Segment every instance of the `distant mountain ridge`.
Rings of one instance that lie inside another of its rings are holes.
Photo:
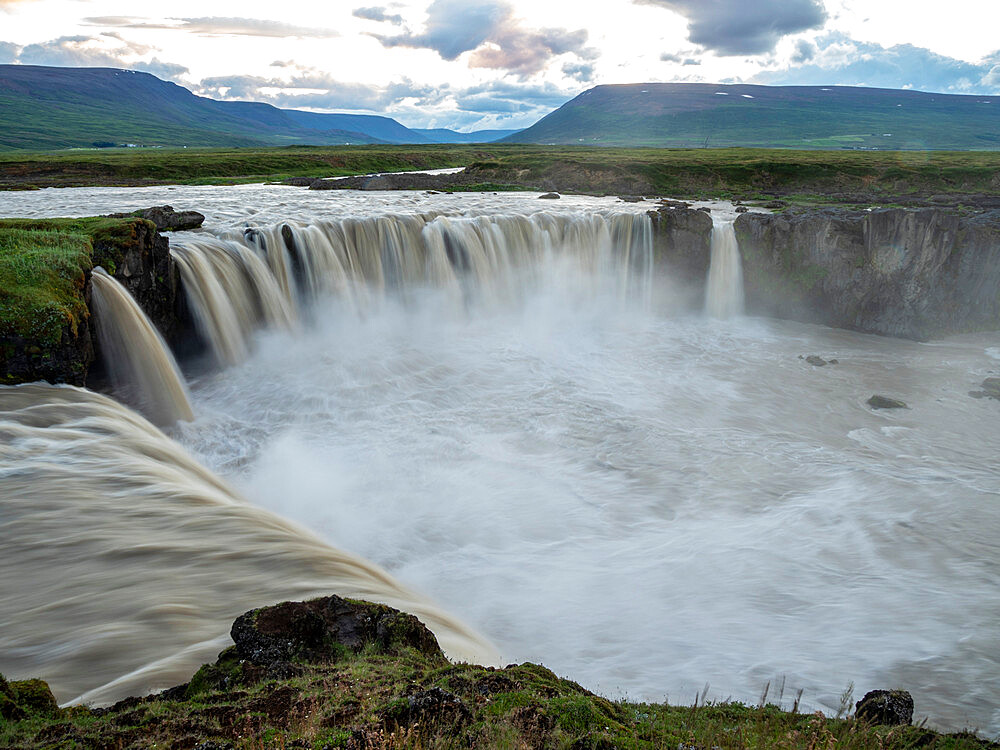
[[[195,95],[183,87],[143,72],[103,68],[64,68],[18,65],[0,65],[0,149],[46,150],[113,145],[216,147],[271,146],[302,144],[325,145],[391,143],[419,144],[492,141],[516,131],[483,131],[483,135],[457,133],[453,131],[414,131],[387,117],[320,113],[280,109],[265,103],[219,101]]]
[[[679,83],[650,83],[598,86],[583,93],[523,131],[501,140],[506,143],[524,143],[670,147],[761,147],[900,149],[1000,149],[1000,97],[942,94],[901,90],[835,86],[776,86]]]

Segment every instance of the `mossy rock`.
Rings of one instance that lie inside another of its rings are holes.
[[[51,718],[59,715],[60,709],[47,683],[39,679],[32,679],[17,681],[7,681],[0,674],[0,717],[7,720],[19,720],[31,717],[40,717]]]

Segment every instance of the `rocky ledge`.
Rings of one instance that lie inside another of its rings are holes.
[[[185,309],[177,270],[170,254],[168,240],[159,232],[199,227],[204,217],[196,212],[177,212],[167,205],[127,214],[73,219],[0,219],[0,385],[43,380],[84,386],[100,350],[90,313],[90,279],[93,268],[100,265],[129,291],[168,342],[177,343],[191,331],[190,315]]]
[[[537,664],[510,665],[502,669],[447,662],[431,632],[416,618],[385,606],[332,596],[305,602],[287,602],[251,611],[236,619],[231,631],[234,645],[222,652],[214,664],[203,666],[189,682],[151,696],[126,699],[106,708],[59,707],[42,680],[0,681],[0,742],[6,748],[169,748],[173,750],[236,750],[242,748],[466,748],[681,748],[742,747],[947,748],[959,750],[997,746],[968,733],[943,735],[912,724],[913,702],[906,691],[872,691],[858,703],[856,717],[828,718],[821,713],[803,714],[771,704],[753,707],[731,702],[678,707],[607,700]]]
[[[872,333],[922,340],[958,333],[1000,329],[1000,211],[969,213],[940,209],[883,209],[866,211],[829,209],[793,210],[778,214],[744,213],[737,218],[735,225],[743,262],[747,308],[750,313],[811,322]]]

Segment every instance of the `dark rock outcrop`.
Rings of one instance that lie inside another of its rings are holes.
[[[884,725],[888,726],[911,725],[914,706],[912,697],[909,692],[902,690],[874,690],[869,692],[856,704],[855,717],[858,721],[863,721],[872,725]]]
[[[900,400],[877,394],[870,397],[866,403],[873,409],[905,409],[909,408],[906,403]]]
[[[203,214],[195,211],[176,211],[172,206],[166,205],[139,210],[129,213],[110,214],[107,218],[142,218],[153,222],[159,232],[170,231],[180,231],[196,229],[201,227],[205,218]]]
[[[339,649],[357,652],[370,645],[388,653],[404,648],[412,648],[428,656],[445,659],[434,635],[415,617],[387,606],[330,596],[305,602],[287,602],[247,612],[234,622],[231,631],[237,654],[243,659],[255,664],[264,666],[293,661],[312,662],[337,661]]]
[[[737,218],[735,225],[742,255],[748,312],[918,340],[962,332],[1000,329],[1000,212],[965,215],[939,209],[858,211],[841,209],[825,209],[779,214],[744,213]]]
[[[32,679],[9,682],[0,674],[0,718],[7,720],[17,720],[31,715],[54,716],[59,710],[55,699],[47,683],[39,679]]]

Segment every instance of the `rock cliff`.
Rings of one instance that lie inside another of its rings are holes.
[[[747,307],[749,313],[812,322],[878,334],[922,340],[956,333],[1000,329],[1000,211],[966,214],[941,209],[856,211],[840,209],[823,209],[779,214],[742,213],[735,225],[743,262]]]

